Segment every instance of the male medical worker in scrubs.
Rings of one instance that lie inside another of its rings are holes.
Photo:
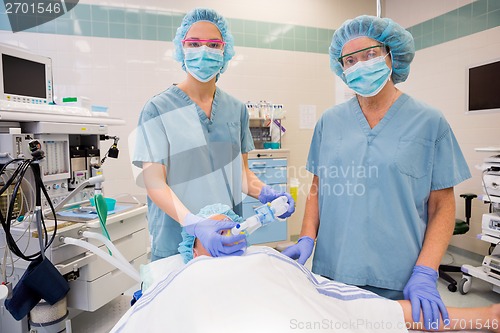
[[[313,272],[338,281],[360,286],[392,299],[409,299],[412,304],[414,320],[418,319],[422,307],[424,318],[434,321],[448,316],[436,287],[439,265],[454,229],[455,201],[453,187],[470,177],[470,172],[452,131],[441,112],[401,92],[395,85],[406,80],[415,51],[413,38],[410,33],[390,19],[370,16],[361,16],[345,22],[334,34],[330,49],[331,68],[357,94],[353,98],[326,111],[316,125],[309,153],[307,169],[315,175],[307,201],[299,242],[285,250],[285,254],[304,263],[311,254],[316,239]]]
[[[241,216],[242,192],[257,198],[263,203],[269,202],[283,194],[289,198],[290,209],[280,217],[289,217],[294,211],[294,201],[288,193],[279,193],[261,182],[248,168],[247,153],[254,148],[249,126],[249,116],[244,104],[216,87],[216,81],[225,70],[234,54],[234,40],[228,29],[227,21],[214,10],[198,8],[186,14],[174,38],[174,56],[187,73],[186,79],[153,97],[145,104],[140,116],[136,136],[136,144],[133,160],[134,165],[142,168],[142,174],[148,195],[148,216],[149,230],[152,237],[152,260],[176,254],[178,245],[181,241],[181,227],[198,239],[212,256],[237,255],[242,253],[246,244],[244,235],[222,236],[218,231],[234,227],[234,222],[221,223],[208,219],[203,219],[191,213],[209,204],[218,203],[227,204]]]

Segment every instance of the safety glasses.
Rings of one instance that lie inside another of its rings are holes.
[[[359,61],[366,61],[379,56],[385,54],[384,50],[380,50],[381,48],[385,48],[385,45],[381,44],[378,45],[370,46],[354,52],[349,53],[340,57],[337,59],[340,63],[344,69],[351,67]]]
[[[225,41],[208,39],[209,40],[203,39],[184,39],[183,41],[182,39],[183,47],[186,48],[196,48],[200,47],[204,45],[212,49],[223,49],[225,44],[227,43],[223,42]]]

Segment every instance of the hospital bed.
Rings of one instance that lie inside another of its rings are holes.
[[[225,257],[221,258],[199,257],[184,265],[180,255],[156,261],[141,268],[141,275],[143,279],[143,295],[127,312],[112,329],[111,333],[136,332],[140,330],[150,332],[274,332],[407,332],[401,307],[397,302],[385,299],[362,289],[328,280],[312,273],[302,266],[271,248],[254,246],[247,249],[247,253],[241,257]]]

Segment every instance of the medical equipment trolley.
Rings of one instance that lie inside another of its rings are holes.
[[[481,152],[492,152],[498,154],[485,158],[482,167],[482,180],[484,193],[478,197],[485,202],[491,205],[490,212],[482,215],[482,233],[478,235],[478,239],[490,243],[490,254],[484,257],[481,267],[475,267],[466,264],[461,267],[463,274],[462,280],[460,282],[458,288],[461,294],[465,294],[470,291],[472,282],[472,277],[478,278],[492,284],[492,290],[500,294],[500,247],[495,245],[500,244],[500,147],[490,147],[486,148],[477,148],[476,151]]]

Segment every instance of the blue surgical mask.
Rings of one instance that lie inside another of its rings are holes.
[[[359,61],[354,65],[343,72],[348,86],[361,96],[366,97],[372,97],[379,93],[389,80],[392,70],[387,65],[385,61],[387,55],[378,57],[365,61]]]
[[[213,49],[206,47],[205,45],[195,48],[184,48],[184,61],[187,72],[200,82],[207,82],[214,78],[220,71],[223,66],[223,50]]]

